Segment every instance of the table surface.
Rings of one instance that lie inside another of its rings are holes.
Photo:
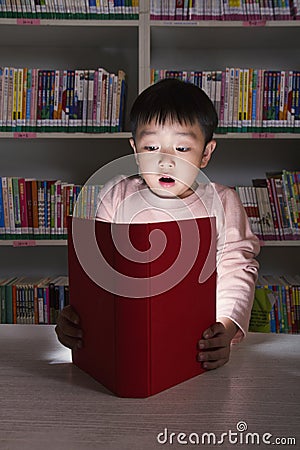
[[[230,362],[221,368],[203,374],[147,399],[125,399],[114,396],[97,382],[72,364],[70,352],[57,341],[53,326],[23,325],[0,325],[0,450],[74,450],[107,449],[150,450],[162,447],[173,448],[220,448],[225,449],[244,448],[269,448],[265,442],[278,443],[277,447],[300,449],[300,335],[281,335],[252,333],[240,344],[233,346]]]

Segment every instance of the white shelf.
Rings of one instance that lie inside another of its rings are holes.
[[[295,247],[300,246],[300,238],[299,240],[283,241],[260,241],[260,246],[263,247]]]
[[[280,21],[276,20],[266,21],[259,20],[231,21],[212,20],[192,21],[194,20],[185,21],[151,20],[150,23],[151,27],[177,27],[191,27],[214,28],[241,28],[239,27],[248,28],[261,28],[268,27],[274,28],[281,27],[300,27],[299,21],[293,20],[284,20]]]
[[[37,247],[46,246],[50,247],[61,246],[67,246],[67,240],[61,239],[56,239],[58,240],[52,239],[54,240],[4,240],[0,240],[0,247],[3,246],[7,247],[9,246],[17,248],[23,248],[34,247],[39,246]]]
[[[96,27],[133,27],[133,26],[137,27],[139,24],[139,20],[88,20],[80,19],[76,20],[60,19],[28,19],[6,18],[0,18],[0,25],[4,25],[31,26],[53,26],[58,27],[63,26],[63,27],[67,26]],[[24,23],[19,23],[20,19],[24,21]]]
[[[150,27],[188,27],[211,28],[263,28],[271,28],[300,27],[299,21],[293,20],[285,20],[279,21],[273,20],[264,22],[260,20],[230,21],[207,20],[199,21],[182,21],[150,20]],[[79,19],[75,20],[71,19],[35,19],[25,18],[23,25],[18,18],[0,18],[0,25],[34,26],[53,26],[57,27],[61,26],[104,27],[135,27],[139,26],[139,20],[100,20]]]
[[[261,132],[251,132],[249,133],[236,133],[218,134],[214,135],[219,139],[235,139],[233,140],[240,139],[286,139],[300,139],[300,133],[279,133],[265,132],[267,133]]]
[[[71,139],[128,139],[132,136],[131,132],[109,133],[80,133],[82,132],[74,133],[61,133],[55,132],[51,133],[47,132],[43,133],[11,132],[2,132],[0,135],[0,139]],[[244,139],[248,140],[255,139],[278,139],[282,140],[289,139],[300,139],[300,133],[288,133],[256,132],[250,133],[237,133],[215,134],[215,137],[219,139]]]
[[[32,139],[128,139],[133,135],[129,132],[111,133],[59,133],[55,132],[51,133],[41,133],[13,132],[4,132],[0,134],[0,138],[13,139],[27,139],[25,140]]]
[[[22,247],[48,246],[50,247],[57,246],[67,246],[67,240],[52,240],[0,240],[0,246],[10,246],[19,248]],[[300,238],[299,240],[283,241],[260,241],[260,247],[300,247]]]

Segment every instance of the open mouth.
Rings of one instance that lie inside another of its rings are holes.
[[[159,183],[164,187],[169,187],[174,186],[175,182],[175,181],[172,177],[166,176],[161,176],[163,177],[159,178]]]

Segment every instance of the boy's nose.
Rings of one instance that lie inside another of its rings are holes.
[[[165,154],[160,157],[159,163],[159,167],[162,169],[170,169],[174,167],[174,161],[170,155]]]

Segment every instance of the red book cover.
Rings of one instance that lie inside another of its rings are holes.
[[[204,369],[197,359],[197,344],[205,329],[216,321],[216,269],[215,218],[188,219],[179,221],[151,223],[119,224],[76,218],[68,218],[68,252],[70,303],[79,314],[84,337],[84,347],[73,352],[73,362],[117,395],[123,397],[148,397],[202,373]]]

